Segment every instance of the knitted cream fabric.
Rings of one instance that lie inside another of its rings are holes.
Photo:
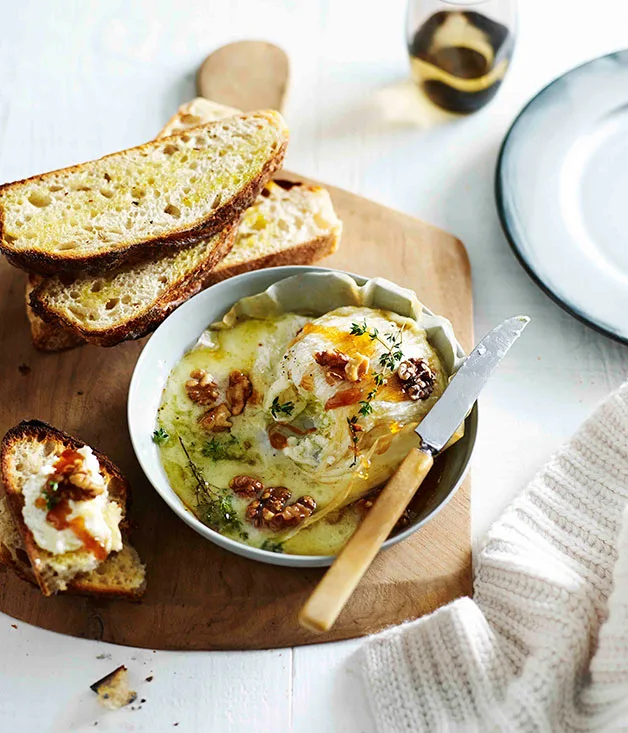
[[[628,486],[628,382],[604,402],[567,445],[561,449],[494,526],[478,559],[473,599],[461,599],[424,618],[373,637],[360,650],[363,672],[378,731],[389,733],[456,731],[560,732],[628,730]]]

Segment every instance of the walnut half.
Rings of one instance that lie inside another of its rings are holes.
[[[264,489],[263,483],[259,480],[246,475],[238,475],[233,477],[229,483],[229,487],[239,496],[249,498],[258,496]]]
[[[345,354],[337,350],[328,350],[314,353],[314,360],[326,370],[326,379],[331,385],[346,378],[345,369],[349,361],[349,357]]]
[[[267,524],[273,519],[275,515],[282,511],[291,497],[291,492],[285,487],[267,487],[260,497],[249,504],[246,510],[245,516],[254,526],[259,527]]]
[[[316,502],[312,496],[302,496],[292,504],[287,505],[292,493],[284,487],[270,487],[265,489],[260,498],[251,502],[246,511],[246,518],[257,527],[268,527],[274,531],[278,531],[296,526],[302,522],[316,510]]]
[[[233,370],[229,376],[229,384],[226,394],[228,404],[232,415],[236,416],[241,414],[246,404],[252,393],[252,385],[248,376],[244,373],[238,370]]]
[[[418,358],[412,358],[402,361],[397,370],[397,374],[402,384],[402,389],[407,396],[414,401],[427,399],[432,394],[434,387],[435,376],[428,364],[424,359]]]
[[[305,495],[296,500],[294,503],[287,506],[279,513],[272,518],[269,523],[270,528],[277,531],[296,526],[302,522],[314,512],[316,508],[316,502],[314,498],[308,495]]]
[[[201,405],[211,405],[218,399],[219,395],[218,387],[211,375],[201,369],[195,369],[190,374],[190,379],[185,383],[186,392],[190,400],[195,403]]]
[[[357,354],[351,357],[338,350],[328,350],[314,353],[314,358],[317,364],[321,365],[326,371],[326,380],[331,384],[344,380],[351,382],[359,382],[368,371],[370,364],[369,358],[362,354]]]
[[[231,412],[225,403],[222,403],[216,407],[207,411],[199,418],[198,422],[202,429],[211,432],[222,432],[230,430],[232,423],[230,422]]]

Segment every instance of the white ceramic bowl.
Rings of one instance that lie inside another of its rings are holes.
[[[138,460],[149,481],[168,505],[183,521],[208,540],[237,554],[256,560],[278,565],[305,567],[325,566],[332,563],[334,556],[303,556],[275,553],[251,547],[228,538],[207,527],[190,512],[171,487],[167,476],[162,466],[158,449],[152,440],[158,409],[169,373],[187,351],[194,346],[199,336],[209,324],[221,319],[234,303],[244,297],[260,293],[273,284],[288,277],[307,272],[330,272],[328,268],[289,266],[249,272],[219,283],[198,294],[171,314],[157,329],[144,348],[138,360],[131,381],[128,399],[128,422],[131,441]],[[453,495],[464,478],[475,440],[477,425],[477,411],[475,408],[467,419],[464,438],[444,453],[437,463],[439,474],[435,487],[413,523],[383,544],[387,547],[409,536],[439,511]],[[363,284],[367,278],[351,274],[358,284]]]

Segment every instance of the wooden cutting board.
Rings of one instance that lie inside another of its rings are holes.
[[[468,479],[442,512],[412,537],[379,555],[331,632],[318,637],[297,625],[297,613],[324,570],[300,570],[266,565],[232,555],[198,536],[172,513],[144,477],[134,457],[127,431],[126,400],[130,377],[144,341],[127,343],[110,349],[87,346],[59,354],[41,354],[32,347],[24,309],[24,274],[1,262],[0,269],[0,386],[0,433],[24,418],[40,418],[76,435],[107,453],[129,477],[133,491],[132,518],[137,525],[133,541],[148,567],[148,590],[141,604],[66,596],[44,598],[36,588],[16,578],[11,571],[0,569],[0,610],[22,621],[75,636],[149,648],[202,650],[271,648],[362,636],[426,613],[459,596],[471,594],[470,489]],[[370,276],[383,276],[415,290],[427,307],[450,318],[465,349],[473,344],[470,270],[465,248],[455,237],[417,220],[341,190],[330,188],[335,207],[345,226],[339,253],[321,263]]]

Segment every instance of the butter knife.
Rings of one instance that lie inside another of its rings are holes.
[[[312,631],[323,632],[330,629],[379,550],[433,465],[435,456],[446,444],[465,418],[489,378],[531,320],[525,316],[517,316],[505,320],[484,337],[459,368],[442,395],[416,429],[421,445],[412,449],[380,494],[369,512],[317,586],[299,614],[299,624]]]

